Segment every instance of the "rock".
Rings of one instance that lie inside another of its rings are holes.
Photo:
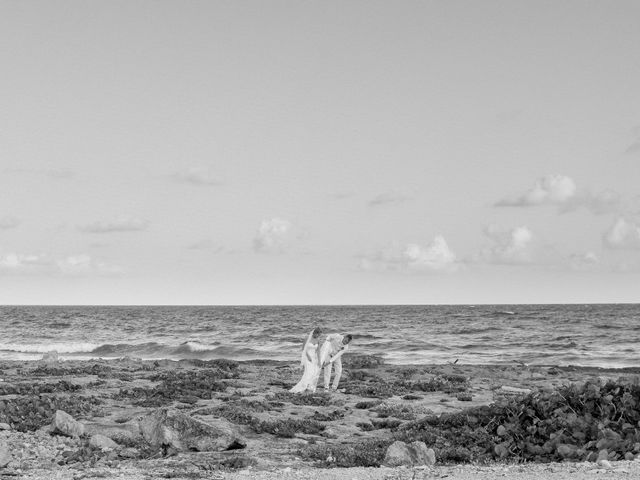
[[[121,451],[120,452],[120,456],[123,458],[137,458],[140,454],[139,450],[135,448],[131,447],[127,447],[129,448],[125,448]]]
[[[607,469],[612,469],[612,467],[611,463],[607,460],[598,460],[597,463],[597,465]]]
[[[11,430],[11,426],[9,424],[5,423],[0,423],[0,430]]]
[[[602,460],[607,460],[608,458],[608,450],[604,449],[599,451],[598,456],[596,461],[598,462]]]
[[[134,423],[122,425],[117,427],[94,424],[89,424],[85,425],[85,430],[88,435],[92,435],[99,434],[109,438],[119,444],[124,445],[134,445],[140,436],[140,432],[138,424],[134,422]]]
[[[458,393],[456,397],[458,401],[468,401],[468,402],[472,401],[473,398],[471,393],[463,392],[459,393]]]
[[[556,450],[559,456],[564,459],[572,459],[580,456],[579,448],[577,446],[569,444],[557,444]]]
[[[502,425],[498,426],[498,427],[496,432],[498,436],[504,437],[507,433],[507,432],[506,428]]]
[[[409,466],[434,465],[436,461],[434,449],[427,449],[425,442],[412,442],[410,445],[400,441],[396,441],[387,448],[383,464],[390,467]]]
[[[140,422],[141,433],[146,441],[155,446],[167,446],[179,451],[193,450],[200,451],[221,451],[242,448],[246,447],[246,441],[239,435],[234,427],[225,420],[219,419],[215,425],[196,419],[170,408],[161,408],[144,417]]]
[[[52,433],[65,435],[71,437],[78,437],[84,435],[84,425],[77,421],[67,413],[61,410],[57,410],[53,418],[51,425],[51,429]]]
[[[503,386],[499,389],[499,393],[500,393],[504,395],[527,395],[531,393],[531,389],[520,388],[507,386]]]
[[[635,455],[631,452],[626,452],[624,456],[624,459],[628,461],[633,461],[635,459]]]
[[[107,450],[114,450],[118,448],[118,444],[111,439],[103,435],[99,434],[96,434],[91,437],[89,441],[89,445],[93,447],[104,451]]]
[[[0,468],[4,468],[5,467],[12,461],[12,457],[8,447],[4,442],[0,441]]]

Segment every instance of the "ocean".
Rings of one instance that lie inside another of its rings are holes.
[[[55,351],[64,359],[120,358],[126,356],[145,359],[203,359],[226,358],[239,360],[266,359],[297,361],[303,341],[314,326],[321,326],[325,332],[352,333],[351,353],[380,354],[391,364],[436,364],[456,361],[469,364],[506,364],[518,362],[541,365],[569,365],[615,367],[639,366],[640,304],[589,304],[584,305],[477,305],[419,306],[0,306],[0,359],[38,360],[44,353]]]

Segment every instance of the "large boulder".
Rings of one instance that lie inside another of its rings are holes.
[[[55,434],[59,434],[71,437],[78,437],[83,435],[85,431],[83,424],[75,420],[72,416],[61,410],[57,410],[52,420],[51,427],[51,433]]]
[[[436,461],[434,449],[428,449],[425,443],[416,441],[409,444],[400,441],[396,441],[388,447],[386,453],[383,464],[390,467],[405,466],[429,466],[434,465]]]
[[[152,445],[171,447],[180,451],[192,450],[201,451],[221,451],[242,448],[246,447],[246,442],[227,421],[218,420],[215,425],[196,419],[170,408],[161,408],[144,417],[140,422],[140,430],[145,440]]]

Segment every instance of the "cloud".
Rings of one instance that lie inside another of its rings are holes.
[[[589,251],[590,252],[579,253],[573,254],[568,257],[568,264],[569,268],[573,270],[584,271],[594,270],[601,267],[601,261],[597,254],[593,252]]]
[[[209,250],[213,253],[220,253],[225,252],[226,248],[220,245],[216,245],[211,239],[206,238],[197,241],[190,244],[185,247],[189,250]]]
[[[45,271],[49,271],[53,263],[46,255],[40,254],[26,254],[11,252],[12,253],[0,254],[0,273],[9,274],[19,274],[40,273]]]
[[[532,188],[523,194],[518,196],[504,198],[496,203],[495,206],[502,207],[528,207],[548,204],[557,205],[564,203],[576,194],[576,186],[574,181],[570,177],[554,174],[552,174],[538,179]]]
[[[529,228],[525,226],[519,226],[509,230],[500,229],[494,226],[485,227],[484,234],[491,240],[492,245],[486,248],[472,258],[472,262],[499,264],[520,264],[531,263],[533,259],[532,245],[533,235]]]
[[[262,221],[254,238],[253,245],[254,250],[259,253],[282,253],[286,251],[297,238],[296,228],[289,220],[278,218],[267,219]]]
[[[640,226],[639,224],[624,218],[618,218],[615,222],[603,235],[603,242],[605,246],[610,249],[640,249]]]
[[[332,199],[339,200],[344,200],[350,198],[354,196],[353,192],[346,192],[342,191],[344,192],[334,192],[329,195]]]
[[[66,169],[38,169],[16,168],[11,169],[4,169],[4,173],[10,174],[27,175],[44,176],[49,177],[55,179],[68,179],[72,178],[76,175],[73,171]]]
[[[560,211],[563,213],[574,211],[580,208],[584,208],[596,215],[599,215],[620,212],[629,207],[621,195],[612,190],[607,190],[597,193],[589,191],[580,192],[567,200],[567,201],[560,205]]]
[[[102,261],[94,259],[90,255],[82,254],[69,256],[57,259],[45,254],[25,254],[12,252],[0,255],[0,274],[15,275],[71,275],[75,276],[82,275],[114,275],[122,273],[123,269],[119,266],[111,265]]]
[[[371,207],[376,207],[386,205],[403,203],[411,199],[403,194],[395,193],[383,193],[378,195],[369,201],[368,204]]]
[[[90,233],[99,233],[128,232],[145,230],[148,226],[148,221],[134,217],[122,216],[124,217],[119,217],[111,221],[99,221],[84,225],[79,226],[78,228],[81,232]]]
[[[0,230],[5,230],[15,228],[20,225],[21,222],[18,218],[10,216],[3,216],[5,217],[0,217]]]
[[[443,236],[436,236],[428,245],[421,245],[413,243],[403,245],[393,244],[372,254],[363,256],[360,262],[360,267],[365,270],[372,271],[428,272],[449,272],[457,270],[460,266],[457,261],[456,255],[449,247]]]
[[[637,138],[625,151],[626,154],[633,154],[640,153],[640,138]]]
[[[79,254],[66,257],[56,261],[56,265],[60,273],[64,275],[76,276],[95,275],[103,276],[104,275],[118,275],[124,272],[122,267],[106,263],[100,260],[97,260],[86,254]]]
[[[533,187],[522,195],[505,198],[495,203],[495,207],[531,207],[543,205],[554,205],[558,207],[560,213],[572,212],[583,208],[596,215],[627,212],[632,212],[637,209],[640,202],[626,199],[614,190],[608,189],[598,192],[587,189],[578,189],[575,183],[570,177],[559,175],[548,175],[538,179]]]
[[[180,172],[175,173],[172,177],[176,182],[185,183],[198,186],[215,186],[222,185],[223,182],[212,173],[211,170],[205,168],[193,167]]]

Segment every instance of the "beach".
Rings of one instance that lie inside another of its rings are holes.
[[[229,360],[165,360],[147,361],[131,358],[112,360],[64,361],[50,355],[45,361],[0,361],[0,465],[0,475],[16,478],[227,478],[231,479],[308,478],[492,478],[499,475],[514,478],[574,478],[581,475],[640,475],[636,452],[616,452],[611,445],[609,457],[596,459],[588,450],[566,456],[561,446],[549,454],[537,455],[544,463],[530,461],[524,456],[482,450],[487,441],[497,444],[508,437],[496,424],[482,426],[485,436],[477,446],[464,444],[477,436],[482,420],[477,407],[500,404],[516,405],[529,394],[549,395],[569,385],[604,385],[609,381],[636,385],[640,369],[511,365],[467,365],[456,363],[433,365],[386,365],[380,356],[345,355],[345,369],[338,391],[294,394],[288,392],[302,374],[297,363],[267,360],[240,362]],[[392,441],[414,435],[423,418],[446,418],[459,412],[474,425],[473,436],[456,439],[434,436],[435,465],[382,466],[385,450]],[[81,431],[62,433],[67,424],[52,432],[52,420],[61,409],[80,425]],[[157,439],[158,431],[165,431],[162,421],[174,429],[185,428],[186,436]],[[205,424],[204,438],[192,435]]]

